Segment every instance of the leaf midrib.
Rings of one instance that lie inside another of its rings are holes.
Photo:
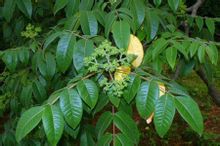
[[[29,125],[30,121],[32,121],[36,116],[37,118],[37,114],[38,115],[42,112],[44,108],[41,109],[41,110],[32,116],[32,118],[29,118],[27,122],[26,123],[28,124],[25,124],[22,126],[23,127],[18,129],[24,129],[28,126],[26,125]],[[26,130],[22,130],[22,131],[18,133],[24,133],[25,132],[26,134]],[[21,135],[22,134],[19,134],[19,140]]]

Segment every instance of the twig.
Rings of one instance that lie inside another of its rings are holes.
[[[73,84],[71,84],[71,85],[60,89],[54,92],[56,92],[62,90],[65,88],[70,89],[76,86],[78,82],[77,82]],[[60,97],[61,96],[56,96],[54,99],[49,102],[48,103],[48,104],[53,105]],[[95,72],[93,73],[92,73],[82,78],[81,80],[84,80],[96,74]]]
[[[139,76],[140,78],[146,81],[149,81],[151,79],[141,76],[140,74]],[[138,75],[137,73],[133,72],[132,72],[129,74]]]
[[[115,146],[115,135],[116,131],[114,122],[113,121],[112,128],[112,134],[113,142],[113,146]],[[113,104],[112,106],[112,113],[113,117],[115,113],[115,109]]]
[[[75,31],[65,30],[67,32],[71,33],[77,37],[78,37],[82,39],[88,40],[89,39],[85,37],[76,33]]]
[[[82,78],[81,80],[84,80],[96,74],[95,72],[93,73],[92,73]],[[69,86],[68,89],[70,89],[74,87],[75,87],[78,82],[76,83],[75,83]]]
[[[187,7],[187,12],[193,12],[191,14],[192,16],[196,16],[197,14],[197,12],[199,8],[203,3],[205,0],[197,0],[197,2],[193,5],[188,8]]]

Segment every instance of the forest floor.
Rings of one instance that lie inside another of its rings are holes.
[[[209,95],[208,94],[207,88],[206,86],[198,76],[194,73],[189,76],[179,79],[179,83],[186,87],[188,91],[190,94],[199,105],[201,111],[203,116],[205,129],[203,135],[200,137],[198,134],[191,130],[191,129],[187,124],[180,116],[181,115],[176,114],[174,121],[167,135],[162,139],[157,135],[154,129],[153,124],[147,125],[145,121],[141,121],[140,128],[141,126],[142,136],[140,146],[145,145],[155,146],[159,145],[168,146],[197,146],[205,145],[203,146],[216,145],[220,145],[220,107],[216,106]],[[217,80],[217,85],[219,85],[220,87],[220,79]]]

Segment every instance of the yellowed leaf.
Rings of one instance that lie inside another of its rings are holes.
[[[131,68],[127,66],[120,66],[120,68],[119,66],[114,74],[114,79],[118,81],[123,80],[123,78],[129,74],[131,70]]]
[[[159,91],[160,89],[159,93],[159,97],[163,96],[166,92],[166,89],[163,83],[159,83]]]
[[[140,66],[142,62],[144,55],[143,45],[141,43],[139,39],[135,36],[131,34],[130,36],[130,40],[127,52],[127,54],[133,54],[137,56],[137,57],[132,63],[132,65],[136,68]]]
[[[154,116],[154,111],[146,121],[147,124],[150,124],[151,123]]]

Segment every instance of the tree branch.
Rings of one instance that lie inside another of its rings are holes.
[[[203,3],[205,0],[197,0],[197,2],[193,5],[188,8],[187,7],[187,12],[191,12],[191,16],[193,16],[193,17],[197,15],[197,12],[199,8]],[[173,80],[175,80],[179,77],[180,71],[182,67],[183,62],[182,64],[182,62],[177,65],[175,73],[173,77]],[[181,23],[183,24],[182,25],[184,26],[186,35],[189,36],[189,28],[188,23],[189,22],[185,21]]]
[[[187,8],[187,12],[193,12],[191,14],[192,16],[196,16],[197,14],[197,12],[199,8],[203,3],[205,0],[197,0],[197,2],[193,5],[191,7]]]

